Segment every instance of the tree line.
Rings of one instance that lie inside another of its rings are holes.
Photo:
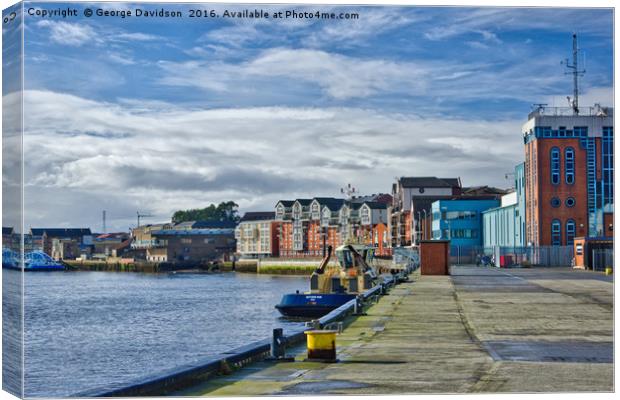
[[[218,205],[212,204],[204,208],[200,209],[179,210],[173,213],[172,218],[172,223],[178,223],[190,221],[208,220],[227,221],[237,222],[241,219],[238,213],[238,205],[233,201],[228,201],[226,202],[222,202]]]

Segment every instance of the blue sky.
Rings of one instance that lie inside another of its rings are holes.
[[[338,195],[338,189],[349,181],[365,193],[389,192],[395,176],[460,176],[465,185],[510,186],[503,176],[524,158],[520,130],[533,103],[543,102],[564,107],[573,87],[560,62],[570,56],[572,31],[578,32],[581,49],[585,50],[587,74],[582,81],[581,105],[612,102],[612,11],[608,9],[372,7],[333,8],[361,14],[358,21],[187,19],[189,5],[87,4],[91,8],[126,10],[162,8],[183,10],[184,19],[83,17],[84,6],[75,4],[25,3],[27,8],[77,8],[80,16],[66,19],[25,16],[26,150],[41,156],[27,159],[26,177],[31,193],[30,207],[47,210],[34,214],[31,225],[100,226],[101,210],[107,209],[111,228],[124,230],[132,224],[136,209],[154,214],[158,220],[168,219],[173,210],[232,199],[240,203],[242,211],[271,209],[279,198]],[[328,7],[216,5],[216,11],[260,8],[270,12],[289,9],[326,11]],[[37,203],[42,194],[47,200],[44,206]]]

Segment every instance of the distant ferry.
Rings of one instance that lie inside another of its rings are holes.
[[[295,317],[307,317],[311,318],[320,317],[326,314],[353,299],[359,294],[372,287],[376,284],[377,274],[374,268],[370,266],[374,253],[374,249],[368,246],[360,245],[344,245],[337,248],[336,253],[340,268],[326,268],[332,253],[332,246],[328,247],[326,256],[312,275],[310,281],[311,290],[306,293],[296,293],[284,295],[280,303],[275,306],[284,316]]]
[[[26,252],[24,258],[24,271],[61,271],[65,270],[64,264],[53,259],[45,253],[40,251]],[[19,263],[19,253],[3,247],[2,254],[2,268],[21,270]]]

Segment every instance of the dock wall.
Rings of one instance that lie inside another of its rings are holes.
[[[199,383],[216,376],[230,373],[247,365],[264,359],[269,356],[271,348],[271,338],[266,338],[215,356],[206,358],[165,372],[149,376],[130,382],[113,384],[77,393],[68,397],[123,397],[146,396],[161,396]],[[321,328],[333,323],[344,320],[354,312],[356,300],[354,299],[316,321]],[[404,278],[404,275],[399,277],[391,276],[386,278],[379,284],[365,292],[362,296],[365,302],[370,302],[387,293],[390,288],[397,284],[399,278]],[[285,336],[286,348],[295,346],[305,341],[305,327],[289,333]]]

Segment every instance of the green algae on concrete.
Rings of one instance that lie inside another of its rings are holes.
[[[496,392],[562,392],[613,391],[613,363],[582,359],[578,362],[504,359],[493,353],[493,344],[539,344],[546,341],[560,348],[566,343],[594,343],[605,353],[607,344],[613,342],[613,285],[611,280],[600,280],[597,275],[582,275],[569,269],[543,268],[505,271],[491,268],[457,267],[452,269],[452,276],[415,276],[415,281],[401,284],[367,310],[367,315],[356,317],[346,324],[346,330],[337,337],[338,363],[330,364],[303,362],[305,351],[304,345],[288,351],[297,359],[291,363],[259,363],[230,375],[217,378],[178,393],[184,395],[229,396],[252,395],[387,394]],[[530,353],[510,355],[527,357]]]

